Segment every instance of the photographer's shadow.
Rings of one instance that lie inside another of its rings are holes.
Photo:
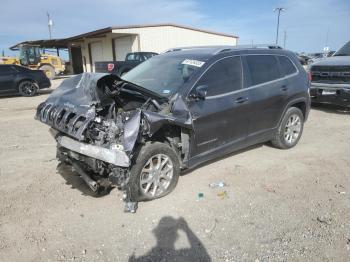
[[[151,262],[164,261],[211,261],[210,257],[202,243],[189,227],[187,223],[183,218],[175,219],[171,217],[167,216],[162,218],[159,222],[158,226],[153,230],[153,232],[157,239],[157,245],[153,248],[146,254],[142,256],[136,258],[134,254],[129,258],[129,262],[135,261],[140,262],[153,261]],[[189,243],[190,243],[190,248],[175,249],[175,244],[179,236],[178,231],[181,230],[185,233]]]

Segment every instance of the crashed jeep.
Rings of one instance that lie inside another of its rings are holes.
[[[185,167],[189,151],[189,133],[192,127],[189,113],[181,96],[165,89],[158,93],[113,75],[98,73],[84,73],[66,80],[42,103],[37,108],[36,119],[50,126],[50,131],[57,142],[57,158],[63,163],[70,164],[94,192],[98,192],[109,186],[115,186],[124,191],[124,199],[126,203],[126,211],[133,212],[137,209],[137,202],[159,198],[169,193],[176,186],[181,168]],[[173,67],[175,62],[180,64],[181,81],[185,82],[195,70],[196,66],[180,63],[180,58],[164,66]],[[176,64],[176,71],[180,70]]]
[[[134,212],[138,201],[150,200],[164,196],[173,190],[177,183],[181,169],[192,168],[212,159],[257,143],[269,141],[277,148],[286,149],[294,147],[300,139],[309,110],[309,82],[306,74],[293,53],[282,49],[242,49],[230,47],[204,47],[196,48],[175,49],[147,60],[130,71],[121,78],[115,75],[99,74],[83,74],[64,81],[37,110],[37,119],[49,125],[58,145],[58,158],[64,162],[72,165],[93,191],[97,192],[103,187],[115,186],[124,191],[127,211]]]

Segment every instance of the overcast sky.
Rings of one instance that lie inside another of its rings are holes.
[[[272,9],[280,5],[286,9],[281,15],[279,44],[283,46],[283,31],[287,32],[286,48],[296,51],[314,52],[321,51],[326,44],[328,30],[328,45],[334,51],[350,39],[350,0],[230,0],[215,1],[203,0],[98,0],[93,1],[85,0],[62,0],[58,1],[38,0],[33,1],[15,0],[1,0],[0,29],[0,49],[9,54],[8,47],[22,41],[48,38],[48,33],[46,11],[50,13],[54,21],[53,38],[67,37],[109,26],[117,25],[141,24],[170,22],[237,35],[240,37],[239,44],[262,43],[275,43],[277,15]]]

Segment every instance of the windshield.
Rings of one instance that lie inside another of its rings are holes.
[[[348,42],[333,55],[334,56],[350,56],[350,41]]]
[[[24,46],[20,48],[20,60],[22,65],[31,65],[36,64],[39,62],[40,56],[40,51],[39,47],[28,46]]]
[[[121,77],[125,80],[133,83],[150,90],[163,96],[169,96],[177,92],[179,88],[189,81],[194,72],[204,65],[204,61],[195,60],[177,56],[159,55],[161,56],[156,56],[144,62]]]

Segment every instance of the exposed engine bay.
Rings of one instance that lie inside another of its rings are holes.
[[[125,191],[125,200],[131,212],[135,211],[137,203],[128,185],[130,169],[135,154],[137,154],[138,145],[153,137],[155,133],[167,124],[175,125],[175,129],[190,128],[189,114],[184,105],[183,101],[178,97],[172,100],[168,99],[132,83],[123,80],[115,75],[85,73],[66,80],[51,94],[47,100],[39,105],[37,109],[36,119],[51,126],[50,130],[57,142],[57,156],[60,161],[71,164],[91,189],[95,192],[113,185]],[[183,146],[179,135],[172,134],[174,127],[164,129],[166,133],[164,136],[183,161],[188,156],[188,142]]]

